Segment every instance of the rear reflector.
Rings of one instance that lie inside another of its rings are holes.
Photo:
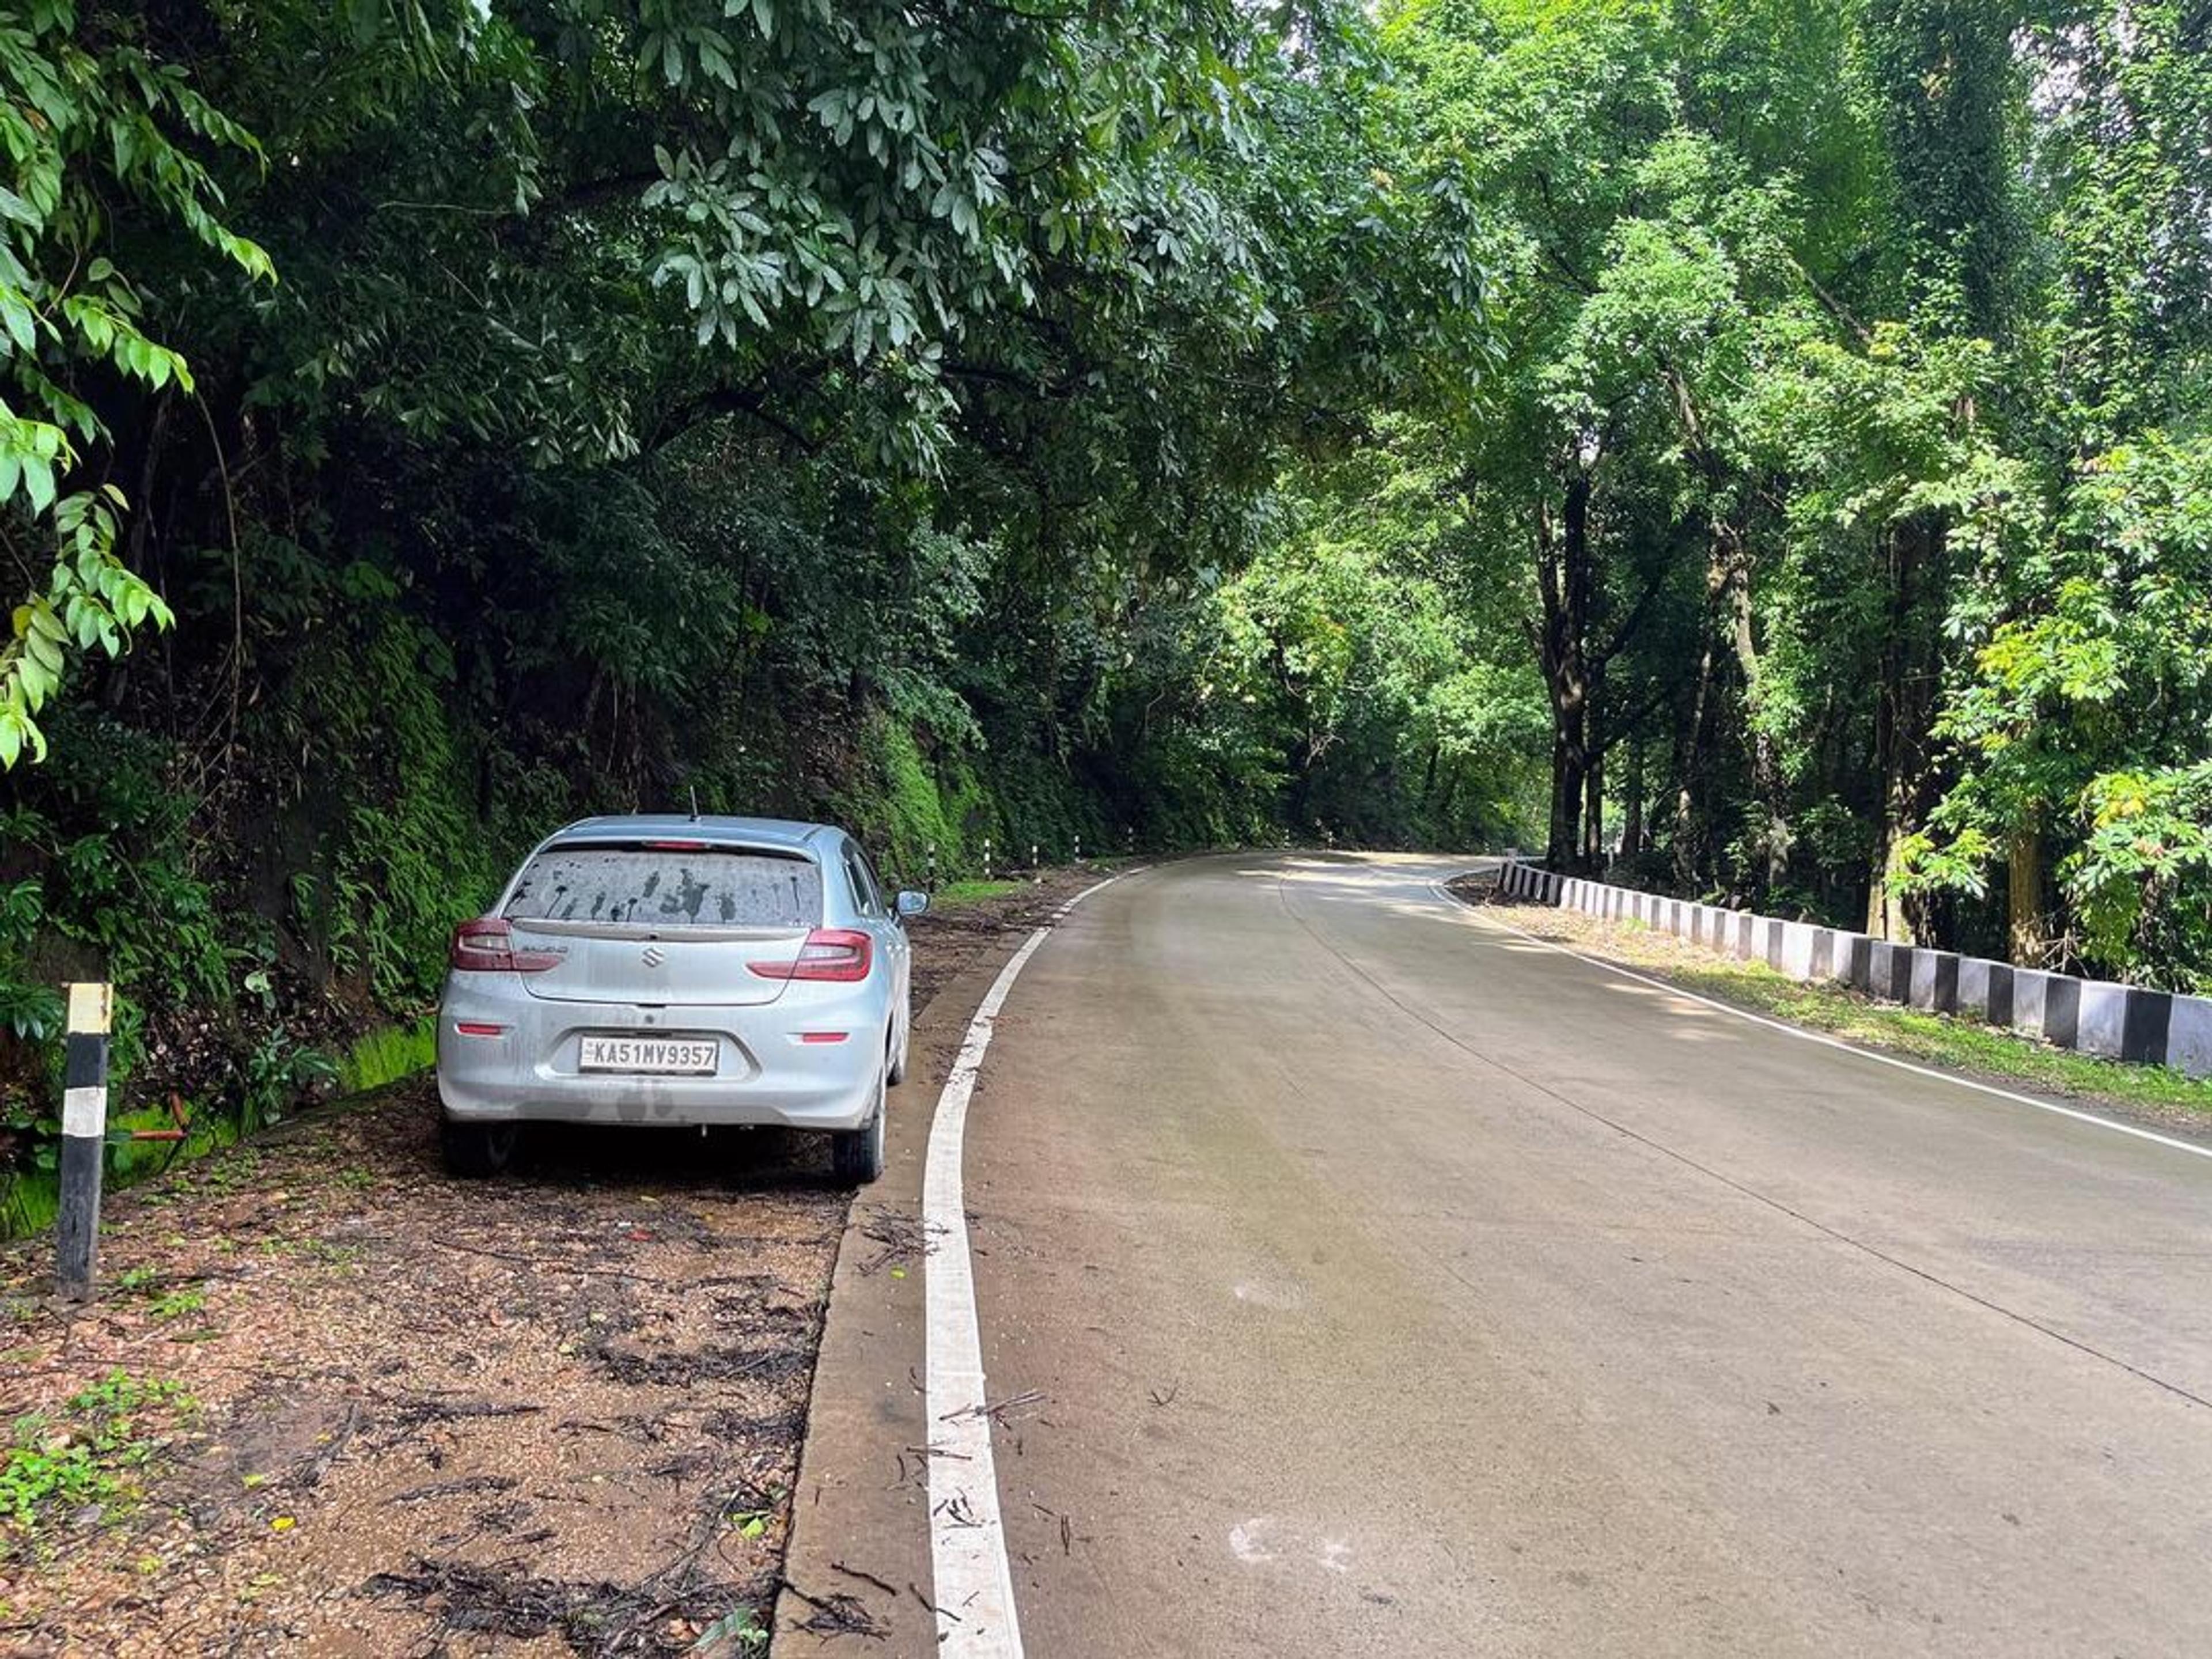
[[[807,1031],[798,1034],[799,1041],[805,1044],[826,1044],[841,1043],[847,1040],[849,1034],[844,1031]]]
[[[757,961],[748,963],[750,971],[760,977],[792,981],[857,982],[866,979],[872,962],[872,939],[867,933],[856,930],[818,928],[810,933],[793,962]]]
[[[494,1037],[505,1035],[507,1028],[501,1024],[480,1022],[460,1021],[456,1023],[455,1030],[460,1035],[480,1037]]]
[[[544,971],[559,966],[563,957],[558,953],[541,951],[517,951],[513,948],[510,923],[504,918],[492,917],[463,922],[456,931],[449,955],[449,967],[460,971],[509,971],[525,973]]]

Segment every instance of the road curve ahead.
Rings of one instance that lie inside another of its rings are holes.
[[[1182,862],[1123,879],[1077,912],[1029,965],[1001,1014],[966,1131],[976,1295],[990,1397],[1046,1396],[1000,1426],[997,1463],[1024,1638],[1029,1655],[2208,1655],[2212,1636],[2212,1160],[1818,1046],[1628,980],[1500,931],[1439,894],[1437,860],[1257,855]]]

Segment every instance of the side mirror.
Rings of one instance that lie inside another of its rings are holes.
[[[927,893],[909,890],[898,891],[896,899],[896,911],[899,918],[903,920],[921,915],[928,909],[929,901]]]

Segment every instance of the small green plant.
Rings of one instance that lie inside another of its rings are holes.
[[[45,1173],[58,1168],[61,1121],[27,1090],[13,1084],[0,1091],[0,1127],[12,1145],[15,1159],[25,1166]],[[0,987],[0,1003],[4,1003],[7,988]]]
[[[58,1413],[33,1412],[16,1417],[11,1426],[9,1449],[0,1464],[0,1524],[19,1544],[32,1539],[50,1518],[96,1506],[105,1518],[129,1507],[137,1495],[132,1473],[150,1461],[160,1443],[143,1431],[141,1419],[150,1408],[190,1409],[190,1397],[174,1382],[137,1377],[119,1368],[69,1399]]]
[[[773,1517],[773,1511],[762,1510],[730,1512],[726,1518],[730,1525],[744,1538],[750,1540],[758,1539],[764,1534]]]
[[[194,1183],[199,1193],[226,1196],[258,1183],[262,1175],[263,1161],[261,1153],[252,1146],[236,1146],[222,1158],[208,1160],[195,1174]]]
[[[157,1320],[172,1320],[204,1310],[206,1302],[206,1293],[203,1287],[196,1285],[179,1288],[156,1297],[149,1305],[149,1312]]]
[[[362,1255],[362,1246],[340,1244],[322,1238],[267,1237],[259,1242],[258,1249],[264,1255],[323,1265],[350,1267]]]
[[[694,1643],[691,1651],[696,1654],[713,1654],[726,1643],[748,1650],[765,1648],[769,1636],[750,1608],[740,1608],[720,1618],[705,1628]]]
[[[296,1042],[282,1025],[272,1028],[246,1057],[240,1069],[240,1123],[247,1133],[276,1122],[303,1096],[328,1088],[339,1074],[336,1062],[320,1049]]]

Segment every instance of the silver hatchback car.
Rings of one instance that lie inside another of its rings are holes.
[[[902,921],[927,907],[922,893],[887,895],[856,842],[836,827],[766,819],[640,816],[584,819],[560,830],[532,851],[489,912],[456,930],[439,1016],[436,1060],[447,1163],[457,1174],[492,1175],[507,1164],[522,1124],[530,1121],[665,1126],[774,1125],[830,1132],[837,1176],[865,1183],[883,1170],[886,1090],[904,1074],[909,1019],[910,951]]]

